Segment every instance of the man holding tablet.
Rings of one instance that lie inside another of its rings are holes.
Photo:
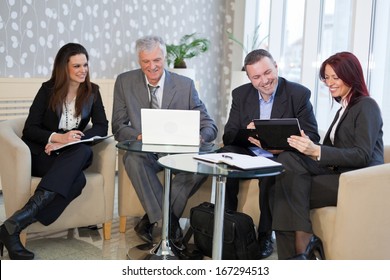
[[[291,82],[281,77],[278,77],[278,70],[277,65],[272,56],[269,52],[263,49],[259,49],[251,52],[246,56],[244,63],[244,67],[251,83],[245,84],[233,90],[232,95],[232,104],[228,120],[225,126],[223,138],[224,146],[221,150],[224,152],[234,152],[244,154],[254,155],[252,148],[261,145],[260,141],[255,137],[250,136],[246,145],[237,146],[235,140],[239,131],[245,129],[256,129],[253,120],[258,119],[289,118],[297,118],[301,128],[310,139],[315,143],[319,142],[320,138],[318,131],[317,124],[310,99],[311,94],[310,90],[299,84]],[[274,183],[274,177],[266,177],[261,179],[259,183],[260,193],[259,201],[261,214],[258,229],[258,240],[260,245],[262,259],[271,255],[273,251],[272,230],[272,219],[269,201],[271,188]],[[239,179],[228,178],[226,186],[226,209],[237,210],[237,196],[239,189]],[[270,150],[276,156],[283,150]]]

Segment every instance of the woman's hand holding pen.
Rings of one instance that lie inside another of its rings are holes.
[[[52,135],[51,140],[52,143],[58,143],[65,144],[81,140],[81,139],[84,135],[85,134],[81,131],[77,130],[72,130],[63,134],[57,133]]]
[[[62,134],[58,133],[53,134],[51,138],[49,143],[45,146],[45,153],[49,155],[50,155],[52,151],[59,148],[65,144],[73,142],[80,141],[84,134],[82,131],[76,130],[71,130],[66,133]]]
[[[311,157],[316,158],[321,155],[320,154],[320,146],[313,143],[310,139],[304,132],[305,131],[301,130],[301,136],[291,135],[287,140],[290,146],[296,149],[300,152]]]

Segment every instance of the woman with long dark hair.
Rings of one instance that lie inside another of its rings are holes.
[[[33,195],[24,206],[5,221],[0,227],[0,248],[2,256],[4,245],[7,249],[10,259],[34,259],[34,253],[26,249],[20,241],[19,233],[29,225],[37,221],[45,225],[53,223],[62,213],[70,202],[80,195],[86,183],[86,179],[83,172],[92,162],[92,151],[89,145],[82,143],[59,149],[66,144],[95,136],[105,136],[109,127],[98,86],[90,82],[89,74],[88,53],[82,45],[75,43],[68,43],[59,50],[56,56],[51,77],[49,81],[43,83],[32,104],[24,127],[22,139],[30,147],[32,163],[32,175],[42,178]],[[84,131],[90,121],[92,121],[92,127]]]
[[[279,259],[312,259],[316,257],[324,258],[321,240],[313,234],[310,218],[310,209],[336,205],[340,174],[344,172],[384,163],[382,121],[381,112],[376,102],[371,98],[364,80],[362,68],[356,56],[348,52],[340,52],[331,56],[322,63],[320,70],[320,79],[326,84],[333,99],[341,105],[321,145],[314,144],[302,131],[300,136],[292,136],[288,139],[289,145],[300,152],[284,152],[279,155],[278,160],[285,167],[285,172],[277,176],[275,186],[275,198],[273,212],[273,228],[276,232],[278,255]],[[326,182],[318,181],[319,175],[329,175]]]

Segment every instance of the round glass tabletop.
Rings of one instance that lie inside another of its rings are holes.
[[[216,164],[203,161],[199,160],[193,158],[194,154],[176,154],[162,157],[158,160],[159,164],[165,168],[169,168],[173,171],[187,172],[197,174],[209,175],[226,177],[233,178],[240,178],[245,179],[263,177],[268,176],[272,176],[280,174],[283,170],[283,166],[267,166],[257,169],[242,169],[234,168],[226,164]]]

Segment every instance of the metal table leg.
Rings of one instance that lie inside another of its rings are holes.
[[[224,217],[225,199],[225,195],[226,177],[218,176],[217,177],[216,187],[215,200],[214,223],[213,243],[212,254],[212,258],[215,260],[222,260],[223,236],[223,227]]]
[[[147,259],[156,260],[169,259],[174,260],[178,258],[174,252],[173,245],[169,238],[170,234],[170,201],[171,179],[171,171],[168,167],[164,169],[165,179],[163,192],[163,196],[162,209],[163,210],[162,217],[162,238],[154,247],[148,244],[145,244],[134,247],[129,250],[128,255],[129,259]]]

